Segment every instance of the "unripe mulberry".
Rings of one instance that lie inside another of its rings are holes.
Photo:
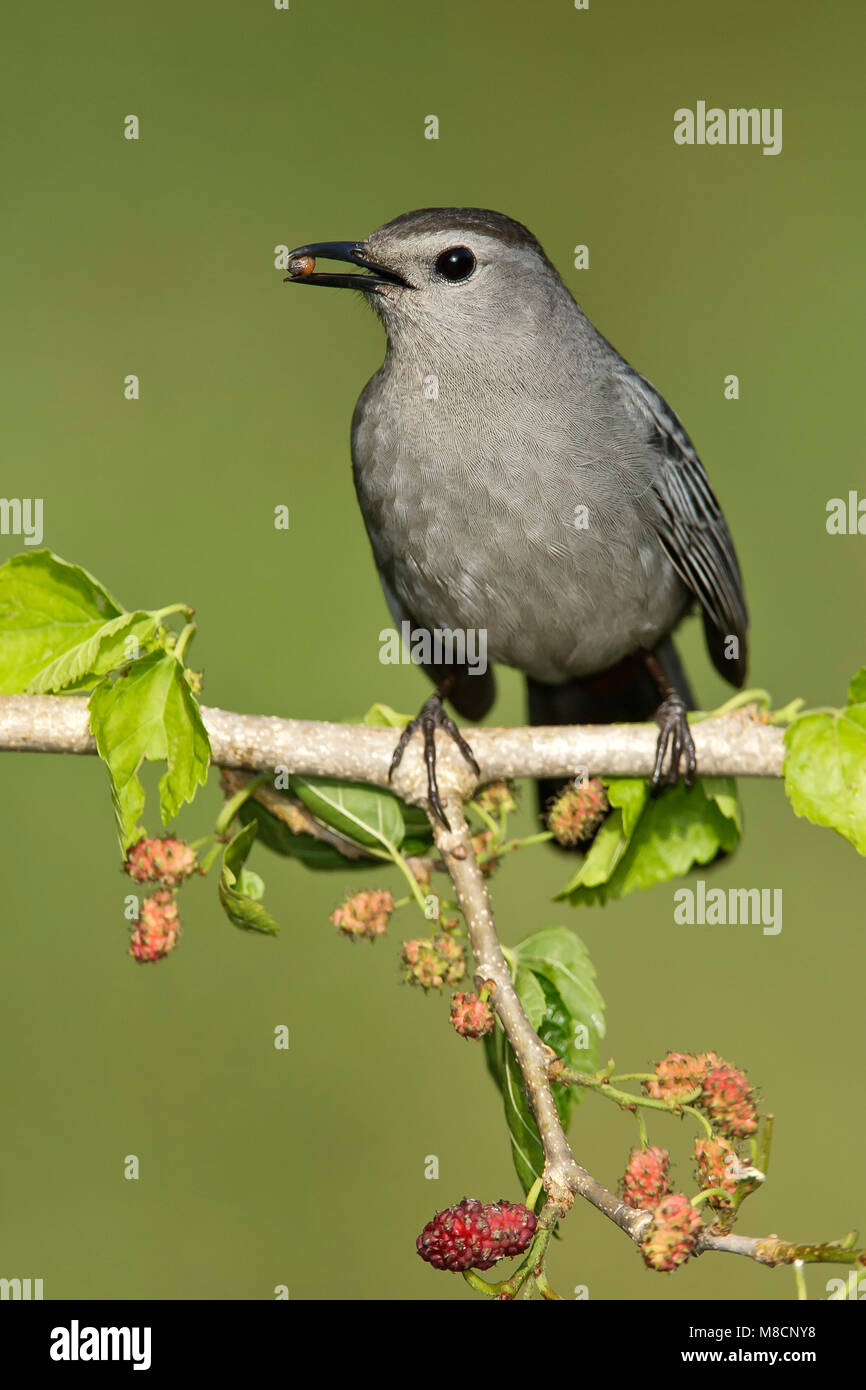
[[[481,1000],[477,995],[468,993],[458,993],[453,996],[451,1003],[450,1023],[461,1036],[472,1039],[478,1039],[491,1032],[495,1025],[495,1015],[489,1003]]]
[[[712,1124],[724,1134],[732,1138],[745,1137],[755,1132],[758,1124],[758,1117],[754,1094],[744,1073],[726,1063],[722,1063],[706,1074],[699,1104],[706,1112]]]
[[[513,784],[503,779],[489,784],[477,791],[473,799],[489,815],[497,816],[501,813],[509,814],[517,809],[516,790]]]
[[[415,939],[405,943],[402,952],[403,975],[407,982],[428,990],[456,984],[464,977],[466,968],[464,951],[459,941],[440,932],[430,940]]]
[[[137,882],[158,882],[169,888],[178,885],[192,874],[196,866],[195,852],[189,844],[171,837],[154,838],[142,837],[127,851],[124,869]]]
[[[622,1183],[622,1195],[627,1204],[642,1210],[652,1210],[670,1190],[668,1175],[670,1156],[667,1150],[655,1146],[647,1148],[636,1148],[631,1151]]]
[[[730,1197],[737,1192],[738,1182],[735,1175],[740,1167],[739,1160],[731,1144],[724,1138],[709,1139],[697,1138],[694,1147],[699,1185],[702,1190],[721,1188],[730,1195],[726,1197],[720,1194],[707,1199],[707,1204],[717,1211],[729,1211],[732,1205]]]
[[[458,1272],[473,1268],[485,1271],[500,1259],[522,1253],[530,1244],[537,1225],[537,1218],[527,1207],[502,1200],[488,1205],[474,1199],[464,1198],[461,1202],[437,1214],[426,1226],[417,1239],[416,1246],[420,1257],[435,1268]]]
[[[571,847],[591,839],[599,828],[610,808],[604,785],[600,779],[594,778],[576,785],[570,784],[551,802],[547,812],[547,824],[557,843],[566,847]]]
[[[178,910],[171,893],[166,890],[160,890],[143,900],[139,917],[135,924],[130,943],[130,953],[140,963],[156,961],[163,958],[173,950],[181,930]]]
[[[702,1228],[701,1216],[684,1193],[676,1193],[665,1196],[654,1210],[652,1222],[640,1245],[645,1262],[649,1268],[666,1272],[672,1271],[685,1262],[693,1252],[697,1234]]]
[[[487,854],[490,849],[494,839],[492,831],[486,830],[476,834],[472,838],[472,848],[476,859]],[[480,865],[482,874],[488,878],[501,862],[501,855],[496,855],[483,861]]]
[[[648,1095],[656,1099],[681,1101],[701,1087],[704,1078],[710,1069],[723,1064],[715,1053],[689,1054],[671,1052],[655,1065],[656,1079],[644,1083]]]
[[[344,935],[352,939],[366,938],[372,940],[386,932],[389,919],[394,910],[393,896],[389,891],[360,891],[335,909],[331,915],[331,921]]]

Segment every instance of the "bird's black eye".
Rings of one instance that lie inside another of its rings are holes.
[[[476,265],[476,259],[473,253],[468,247],[458,246],[442,252],[435,261],[435,270],[442,277],[449,281],[454,282],[465,280],[473,271]]]

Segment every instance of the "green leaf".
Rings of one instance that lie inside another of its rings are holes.
[[[400,803],[405,827],[402,847],[404,854],[424,854],[433,842],[433,830],[427,815],[421,807]],[[412,716],[396,713],[388,704],[376,703],[367,710],[361,721],[365,726],[386,727],[402,730],[410,721]]]
[[[848,706],[866,702],[866,666],[860,668],[851,681],[849,685],[847,702]]]
[[[159,624],[156,616],[147,612],[140,611],[133,613],[124,613],[104,624],[91,635],[50,662],[28,683],[28,691],[35,693],[51,693],[71,688],[82,689],[94,686],[100,677],[122,666],[131,659],[128,645],[131,639],[137,644],[140,654],[144,653],[154,638]]]
[[[399,847],[405,837],[405,822],[399,800],[390,793],[356,783],[293,775],[290,779],[290,789],[316,818],[358,844],[368,847]]]
[[[488,1066],[501,1093],[511,1143],[512,1157],[519,1181],[526,1193],[543,1172],[544,1157],[537,1126],[525,1093],[523,1078],[515,1056],[501,1028],[497,1026],[496,1031],[484,1039]]]
[[[237,886],[240,893],[256,901],[260,901],[264,895],[265,888],[264,881],[256,872],[244,867],[240,873]]]
[[[302,861],[308,867],[314,869],[345,869],[352,862],[333,846],[308,833],[294,834],[287,825],[258,802],[250,800],[239,809],[238,817],[243,824],[256,823],[259,842],[273,852]],[[366,862],[373,862],[372,856]]]
[[[513,951],[519,967],[529,970],[555,987],[569,1015],[574,1022],[585,1024],[589,1032],[597,1037],[605,1036],[604,1002],[595,982],[596,973],[586,948],[578,936],[567,927],[548,927],[525,938]]]
[[[687,873],[696,864],[710,864],[720,853],[732,851],[740,836],[740,816],[735,781],[729,778],[699,778],[690,792],[681,782],[658,797],[650,797],[647,783],[631,779],[614,779],[605,782],[613,809],[569,883],[555,897],[579,905],[621,898],[639,888],[645,889]]]
[[[99,752],[108,767],[121,842],[124,849],[142,832],[138,823],[144,804],[144,792],[137,774],[143,761],[167,761],[167,769],[159,784],[162,821],[166,825],[184,802],[191,801],[198,787],[206,781],[210,758],[209,740],[198,707],[179,662],[170,654],[154,653],[133,662],[115,681],[106,676],[89,697],[90,726]]]
[[[611,779],[605,783],[610,805],[621,810],[623,832],[627,838],[632,835],[645,808],[649,794],[649,785],[644,779]]]
[[[553,927],[534,933],[512,951],[516,962],[514,984],[529,1020],[541,1039],[573,1069],[594,1072],[599,1067],[598,1042],[604,1032],[603,1001],[595,983],[595,972],[583,943],[565,927]],[[487,1064],[502,1095],[516,1172],[526,1191],[543,1171],[544,1157],[539,1132],[528,1101],[518,1062],[500,1026],[485,1039]],[[554,1099],[562,1126],[567,1130],[572,1109],[582,1098],[582,1091],[558,1084],[553,1087]]]
[[[68,563],[48,550],[44,549],[13,557],[0,567],[0,693],[23,693],[46,667],[64,654],[87,643],[108,623],[123,615],[120,607],[97,580],[82,568]]]
[[[277,935],[280,927],[263,905],[243,890],[246,859],[250,851],[256,832],[255,824],[251,822],[238,831],[223,852],[223,860],[218,889],[219,899],[230,921],[243,930],[251,930],[270,935]]]
[[[860,701],[840,710],[814,711],[803,714],[792,723],[785,733],[786,753],[784,763],[785,788],[795,813],[816,824],[832,828],[851,842],[861,854],[866,854],[866,701]],[[866,675],[862,669],[851,683],[851,693],[861,694]]]
[[[206,783],[210,764],[211,748],[197,699],[193,694],[181,664],[171,654],[156,657],[157,662],[166,664],[170,670],[162,719],[165,741],[166,772],[159,783],[161,817],[164,825],[175,817],[184,803],[193,801],[198,786]]]
[[[539,1030],[539,1037],[574,1070],[593,1074],[600,1067],[599,1034],[590,1027],[586,1028],[585,1042],[583,1032],[578,1033],[578,1020],[571,1014],[555,987],[547,979],[541,978],[540,983],[546,999],[545,1017]],[[583,1101],[584,1093],[580,1088],[554,1086],[554,1095],[563,1125],[567,1129],[571,1107]]]
[[[402,729],[411,721],[412,716],[399,714],[386,704],[376,703],[367,710],[361,721],[365,726],[381,726]]]
[[[717,808],[725,818],[731,821],[738,832],[738,836],[742,834],[742,819],[740,803],[737,793],[735,779],[722,777],[706,777],[701,779],[702,787],[706,796],[714,801]]]
[[[530,969],[519,966],[514,977],[515,988],[530,1022],[533,1028],[537,1031],[543,1021],[547,1006],[545,996],[537,977]]]

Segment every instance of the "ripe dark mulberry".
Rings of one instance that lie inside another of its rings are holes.
[[[522,1253],[529,1246],[537,1225],[536,1217],[526,1206],[502,1200],[491,1204],[482,1204],[479,1200],[464,1198],[461,1202],[439,1213],[425,1226],[416,1243],[419,1256],[435,1268],[459,1272],[472,1268],[486,1270],[500,1259]]]

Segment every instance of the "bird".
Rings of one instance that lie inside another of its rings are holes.
[[[490,661],[522,671],[527,677],[529,722],[534,726],[655,720],[659,727],[651,785],[655,795],[680,780],[692,787],[698,766],[686,712],[695,702],[672,637],[684,616],[699,608],[710,658],[721,675],[738,689],[746,676],[748,618],[738,558],[725,518],[690,436],[662,395],[590,322],[535,236],[520,221],[479,207],[414,209],[385,223],[362,241],[312,243],[294,248],[285,263],[289,283],[353,289],[363,295],[385,326],[385,361],[362,390],[351,419],[351,452],[356,492],[387,604],[399,629],[485,633]],[[446,699],[460,717],[474,723],[485,717],[495,698],[494,670],[430,661],[425,666],[436,688],[397,741],[389,773],[392,777],[412,736],[423,734],[429,802],[435,817],[448,828],[436,776],[436,730],[451,736],[476,775],[481,775],[470,745],[444,707]],[[349,264],[350,272],[316,270],[319,259]]]

